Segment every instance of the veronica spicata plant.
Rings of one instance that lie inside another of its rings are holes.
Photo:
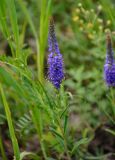
[[[104,78],[106,83],[108,87],[115,87],[115,66],[114,55],[112,45],[110,34],[108,32],[107,37],[107,52],[106,59],[104,67]]]
[[[115,106],[114,99],[115,95],[114,95],[115,79],[115,66],[114,53],[113,51],[111,37],[109,32],[107,35],[107,50],[106,59],[104,67],[104,78],[107,86],[109,87],[111,95],[110,94],[109,99],[111,103],[112,115],[115,116],[115,109],[114,104]]]
[[[55,33],[54,23],[53,19],[50,19],[49,30],[48,42],[49,46],[49,52],[50,54],[48,56],[48,77],[49,81],[53,84],[56,89],[59,89],[63,79],[64,79],[64,73],[63,62],[63,58],[61,54],[59,49],[58,44]]]

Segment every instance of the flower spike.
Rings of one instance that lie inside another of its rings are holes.
[[[56,37],[55,32],[54,22],[52,18],[51,17],[49,24],[49,33],[48,37],[49,51],[50,54],[48,56],[48,77],[49,81],[53,84],[56,89],[59,89],[63,79],[64,79],[64,74],[63,59],[62,54],[60,52],[58,44]]]
[[[107,45],[107,50],[106,59],[104,67],[104,78],[106,83],[108,87],[115,87],[115,68],[114,55],[113,51],[111,38],[110,33],[107,33],[107,39],[106,37]]]

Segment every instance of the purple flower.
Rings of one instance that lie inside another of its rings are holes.
[[[52,19],[50,20],[49,31],[48,42],[49,46],[49,50],[50,54],[48,56],[48,78],[50,82],[54,85],[56,89],[59,89],[63,79],[64,79],[64,73],[63,62],[63,58],[60,52],[56,38],[55,34],[54,23]]]
[[[113,52],[111,38],[109,33],[107,36],[107,52],[106,59],[104,67],[104,78],[106,83],[108,87],[115,87],[115,68],[114,53]]]

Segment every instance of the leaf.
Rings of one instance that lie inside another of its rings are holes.
[[[17,131],[20,132],[22,133],[20,134],[24,134],[26,130],[27,132],[29,127],[29,131],[30,130],[32,126],[31,122],[32,124],[30,116],[26,113],[21,117],[20,117],[16,124],[17,128]]]
[[[0,80],[1,80],[9,86],[11,87],[12,86],[15,90],[17,93],[18,94],[21,96],[24,95],[24,92],[21,85],[20,86],[18,82],[17,84],[17,81],[13,78],[11,74],[6,71],[2,66],[0,69]]]
[[[15,0],[6,0],[7,6],[9,13],[10,21],[12,28],[12,30],[15,42],[16,46],[17,57],[18,55],[19,57],[19,30],[17,20],[17,15],[15,5]]]
[[[21,153],[20,156],[20,160],[23,160],[27,155],[30,159],[31,158],[35,160],[40,160],[40,157],[35,154],[31,152],[27,152],[25,151]]]
[[[54,133],[54,135],[55,135],[61,139],[63,140],[63,137],[54,129],[50,127],[50,131]]]
[[[7,23],[7,17],[6,19],[7,15],[6,10],[7,6],[6,8],[6,2],[4,0],[0,0],[0,28],[2,32],[2,33],[7,40],[11,48],[12,54],[13,55],[14,55],[13,46],[11,38],[12,36],[10,32],[9,27]]]
[[[86,144],[90,141],[89,140],[88,138],[84,138],[82,139],[75,143],[75,144],[71,152],[72,155],[76,150],[77,150],[80,145]]]
[[[14,128],[12,120],[11,114],[7,100],[3,89],[2,86],[2,84],[0,84],[0,90],[3,103],[6,115],[7,119],[7,121],[9,129],[10,135],[12,142],[14,153],[14,154],[17,160],[18,158],[19,160],[20,154],[20,152],[17,139],[16,137]]]
[[[0,114],[0,125],[5,123],[3,122],[6,121],[6,117],[2,114]]]
[[[28,22],[30,26],[32,31],[35,38],[37,38],[37,32],[35,28],[35,26],[29,12],[25,5],[25,2],[22,0],[18,0],[19,5],[21,8],[25,16],[26,21]]]
[[[64,121],[64,134],[66,131],[68,120],[68,116],[66,114]]]
[[[112,130],[107,128],[104,130],[110,133],[114,136],[115,136],[115,131]]]

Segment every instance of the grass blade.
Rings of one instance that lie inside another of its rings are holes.
[[[39,45],[39,49],[38,53],[40,54],[37,54],[37,62],[39,70],[38,75],[39,80],[42,84],[44,81],[44,61],[45,51],[46,45],[48,34],[48,26],[49,18],[51,11],[51,6],[52,0],[49,0],[47,4],[47,1],[45,0],[43,0],[41,4],[41,9],[40,24],[40,34],[39,43],[40,47]]]
[[[45,149],[45,147],[43,141],[43,131],[42,118],[40,110],[36,107],[38,106],[32,106],[30,107],[31,111],[32,119],[38,134],[38,136],[40,143],[43,154],[45,160],[47,160],[47,155]]]
[[[36,30],[33,22],[29,12],[26,7],[24,1],[20,0],[18,0],[18,4],[19,4],[22,10],[25,15],[26,20],[29,24],[33,33],[33,34],[36,40],[37,36],[37,31]]]
[[[19,55],[19,47],[20,49],[19,44],[19,30],[17,21],[17,17],[15,5],[14,0],[8,0],[10,1],[6,0],[7,6],[9,11],[10,21],[12,27],[12,31],[13,33],[14,39],[16,46],[16,57],[20,56]]]
[[[0,132],[0,147],[1,153],[3,160],[7,160],[7,159],[4,148],[2,140],[2,136]]]
[[[13,58],[15,56],[14,49],[13,51],[13,46],[11,38],[13,36],[11,36],[9,28],[7,23],[7,19],[6,6],[6,2],[5,4],[4,0],[1,0],[0,3],[0,28],[4,36],[7,40],[10,46],[12,52]]]
[[[0,90],[3,102],[6,115],[9,129],[10,134],[12,142],[14,153],[16,160],[20,160],[20,153],[18,144],[17,139],[15,135],[15,133],[12,121],[11,114],[9,107],[7,102],[6,97],[3,90],[2,85],[1,83],[0,86]]]

